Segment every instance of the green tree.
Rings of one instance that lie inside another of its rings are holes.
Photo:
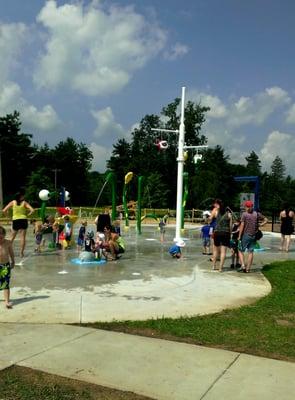
[[[163,180],[162,176],[158,173],[153,173],[148,176],[144,184],[144,187],[142,199],[142,206],[149,208],[166,208],[168,203],[168,197],[169,189],[167,185]]]
[[[261,176],[261,162],[257,154],[253,151],[251,151],[251,153],[245,158],[247,162],[246,167],[246,171],[247,175],[252,176]]]
[[[208,148],[204,153],[202,160],[197,162],[195,176],[193,177],[192,182],[190,196],[193,207],[196,208],[205,203],[208,198],[219,198],[223,200],[226,205],[233,206],[236,195],[236,186],[234,181],[234,177],[229,160],[229,156],[224,154],[224,150],[221,146],[217,146],[214,148]]]
[[[60,186],[63,186],[70,192],[72,204],[79,204],[83,205],[88,204],[89,174],[93,157],[92,153],[85,144],[75,142],[73,138],[68,138],[64,141],[61,141],[52,151],[53,162],[50,167],[51,171],[55,169],[59,170],[58,174],[59,178]]]
[[[32,169],[32,157],[34,153],[34,149],[31,144],[32,135],[29,134],[21,133],[21,129],[20,114],[16,111],[12,114],[8,114],[4,117],[0,117],[0,144],[2,173],[2,183],[5,202],[12,197],[20,188],[25,186],[26,180]]]
[[[138,175],[144,175],[147,179],[151,174],[156,174],[167,187],[167,200],[162,200],[163,203],[168,202],[169,207],[175,207],[177,166],[176,157],[177,159],[178,134],[174,132],[169,133],[153,131],[152,128],[163,128],[167,129],[178,130],[180,121],[179,109],[180,99],[176,99],[161,110],[161,116],[155,115],[146,115],[141,121],[139,125],[131,134],[130,148],[126,141],[119,141],[114,145],[114,149],[111,157],[108,163],[108,167],[119,175],[118,180],[119,191],[122,190],[123,177],[127,171],[131,171]],[[210,109],[189,101],[185,107],[185,136],[187,145],[197,145],[206,144],[206,137],[200,133],[201,127],[205,120],[205,112]],[[192,175],[195,169],[191,158],[186,163],[185,169]],[[165,150],[159,150],[157,146],[157,142],[163,140],[167,140],[169,147]],[[119,160],[119,156],[125,154],[125,165]],[[166,196],[166,191],[163,191],[162,196]]]
[[[276,181],[279,183],[281,183],[284,179],[286,171],[286,168],[282,160],[279,156],[276,156],[272,163],[271,168],[271,177]]]
[[[108,172],[102,174],[96,171],[89,172],[89,189],[87,198],[89,205],[94,206],[96,204],[97,207],[103,207],[111,204],[112,199],[111,196],[111,188],[110,184],[105,184],[106,177]]]
[[[46,173],[47,172],[45,167],[39,167],[39,168],[33,171],[29,178],[27,182],[27,185],[26,196],[29,202],[35,207],[39,207],[41,202],[39,198],[39,194],[40,190],[45,189],[46,189],[50,192],[54,192],[54,188],[52,180],[50,179]]]

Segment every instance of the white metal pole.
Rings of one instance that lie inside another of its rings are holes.
[[[182,209],[183,189],[183,173],[184,157],[183,153],[184,149],[185,130],[184,121],[184,114],[185,92],[185,87],[182,87],[181,110],[180,124],[179,131],[178,155],[177,160],[178,165],[177,176],[177,188],[176,211],[176,231],[174,241],[178,242],[182,241],[181,236],[181,213]]]

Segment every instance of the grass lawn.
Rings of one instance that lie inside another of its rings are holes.
[[[263,273],[273,286],[270,294],[251,305],[204,316],[184,317],[176,319],[166,318],[153,319],[145,321],[128,321],[105,323],[92,323],[82,325],[96,328],[123,332],[191,343],[201,345],[221,348],[271,358],[295,361],[295,261],[286,261],[282,262],[275,262],[263,268]]]
[[[149,398],[135,394],[131,392],[125,392],[75,380],[69,379],[23,367],[15,366],[0,371],[0,400],[7,400],[149,400]]]

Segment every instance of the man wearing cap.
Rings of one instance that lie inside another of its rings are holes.
[[[250,272],[250,269],[253,262],[254,250],[256,242],[255,234],[259,226],[263,226],[268,222],[267,218],[260,213],[253,210],[253,203],[250,199],[244,203],[245,208],[245,212],[242,213],[240,226],[238,238],[239,244],[239,256],[241,265],[240,272]],[[244,253],[247,249],[248,253],[247,264],[245,265]]]

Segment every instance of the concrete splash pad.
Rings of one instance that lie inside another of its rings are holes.
[[[127,250],[120,260],[99,265],[74,265],[70,260],[78,256],[76,250],[58,251],[47,250],[40,254],[35,254],[32,234],[28,233],[27,256],[20,265],[15,267],[11,281],[11,299],[14,305],[13,310],[3,310],[0,315],[0,322],[69,323],[138,319],[187,316],[212,313],[252,302],[268,294],[271,288],[269,283],[260,272],[261,267],[270,260],[278,259],[279,255],[273,250],[276,239],[270,235],[263,238],[263,245],[269,250],[255,254],[255,265],[251,274],[241,274],[229,269],[230,259],[226,259],[226,267],[223,273],[212,271],[208,256],[202,255],[201,242],[199,238],[199,228],[194,228],[188,231],[186,245],[183,251],[183,258],[179,260],[172,259],[167,252],[172,242],[174,232],[173,228],[167,230],[164,244],[160,243],[157,227],[144,227],[142,236],[136,235],[134,228],[124,234]],[[20,243],[16,242],[16,251]]]

